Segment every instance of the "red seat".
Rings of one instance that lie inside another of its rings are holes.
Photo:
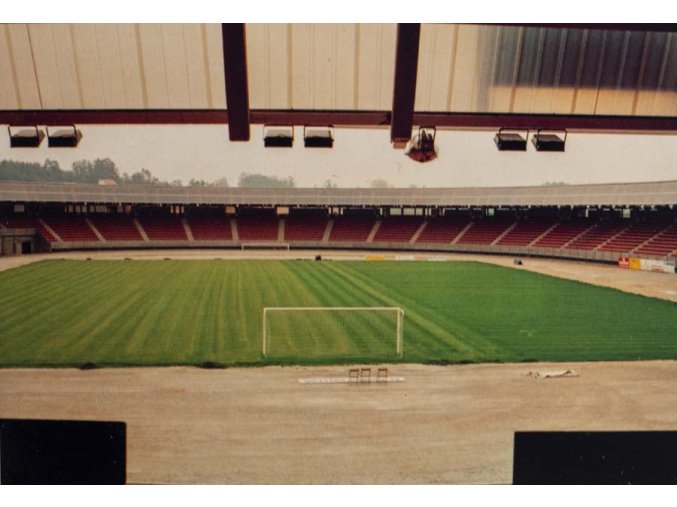
[[[195,240],[233,240],[230,219],[225,216],[190,216],[187,220],[190,229]]]
[[[554,223],[554,221],[526,221],[524,222],[520,222],[514,227],[496,243],[499,245],[522,246],[527,246],[548,230]]]
[[[243,241],[277,241],[279,232],[279,220],[272,209],[259,212],[248,213],[237,217],[237,224],[239,239]]]
[[[423,217],[409,216],[392,216],[384,218],[381,222],[380,226],[373,239],[376,242],[393,242],[408,243],[423,222]]]
[[[322,241],[328,223],[328,219],[326,212],[308,211],[301,210],[299,211],[294,211],[287,217],[285,225],[285,241]]]
[[[143,239],[141,235],[130,217],[123,215],[109,214],[111,215],[102,215],[93,217],[90,219],[92,223],[101,234],[107,241],[140,241]]]
[[[511,226],[513,222],[510,222],[502,220],[483,220],[472,223],[474,224],[459,238],[458,243],[465,244],[482,244],[489,245],[499,237],[507,228]]]
[[[470,217],[448,215],[430,219],[417,239],[416,243],[451,243],[468,224],[470,221]]]
[[[338,242],[363,242],[367,241],[375,222],[375,217],[372,215],[344,215],[336,217],[329,237],[329,241]]]
[[[187,236],[182,223],[178,217],[174,216],[149,216],[138,218],[149,240],[168,241],[187,241]]]

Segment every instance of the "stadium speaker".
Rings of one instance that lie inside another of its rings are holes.
[[[435,142],[436,134],[436,127],[419,127],[419,131],[417,135],[413,137],[411,141],[407,145],[405,149],[405,155],[414,160],[422,163],[434,160],[437,156],[437,150]]]
[[[559,132],[555,133],[543,133],[545,130],[538,130],[532,140],[532,142],[537,151],[550,152],[564,152],[567,133],[565,129],[562,134]]]
[[[333,133],[333,127],[329,126],[316,127],[304,126],[304,146],[307,148],[332,148],[334,140]]]
[[[81,132],[73,125],[69,126],[53,126],[51,132],[49,127],[46,127],[47,131],[48,145],[50,148],[55,147],[62,147],[73,148],[77,147],[82,137]]]
[[[273,126],[265,125],[263,129],[264,135],[264,146],[274,148],[278,147],[281,148],[290,148],[293,146],[294,138],[294,130],[293,126]]]
[[[10,139],[10,147],[15,148],[38,148],[45,136],[43,132],[36,126],[8,126],[8,130]]]
[[[526,151],[527,147],[528,130],[510,129],[503,129],[502,127],[494,137],[494,141],[499,151]]]

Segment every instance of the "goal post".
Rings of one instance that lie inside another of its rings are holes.
[[[403,354],[403,339],[404,309],[397,307],[267,307],[263,309],[262,324],[262,357],[289,360],[391,360],[401,358]]]

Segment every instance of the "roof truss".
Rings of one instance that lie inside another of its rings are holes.
[[[562,129],[582,131],[665,132],[677,132],[677,117],[645,116],[560,115],[469,113],[424,113],[413,113],[412,120],[413,125],[434,126],[445,128],[472,129],[519,128],[532,129]],[[225,125],[231,123],[232,112],[214,109],[202,110],[190,109],[152,110],[30,110],[0,111],[0,124],[17,125],[75,125],[174,124],[218,124]],[[285,110],[251,110],[248,114],[247,131],[249,122],[256,124],[313,125],[333,125],[339,127],[387,127],[391,125],[392,112],[386,111]]]
[[[411,137],[413,122],[419,48],[420,34],[420,24],[399,24],[397,30],[397,37],[395,71],[392,113],[390,128],[392,142],[397,146],[408,141]]]
[[[223,23],[222,28],[223,52],[227,110],[229,114],[229,137],[231,141],[248,141],[250,137],[250,120],[246,53],[245,26],[241,23]]]

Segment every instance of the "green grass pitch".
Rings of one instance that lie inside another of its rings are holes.
[[[263,306],[395,306],[404,308],[404,356],[396,361],[412,362],[555,361],[648,359],[677,359],[677,304],[519,270],[472,262],[393,262],[213,260],[193,261],[87,261],[55,260],[32,264],[0,273],[0,366],[76,366],[89,362],[99,365],[155,365],[215,363],[229,364],[278,363],[280,359],[261,357]],[[314,359],[304,354],[304,342],[288,342],[295,363],[342,363],[344,357]]]

